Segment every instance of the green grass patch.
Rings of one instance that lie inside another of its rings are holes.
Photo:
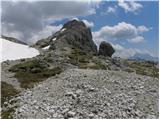
[[[29,60],[31,61],[27,61],[13,66],[9,69],[9,71],[14,72],[23,72],[21,71],[26,72],[30,72],[28,71],[32,72],[30,71],[35,72],[39,72],[43,71],[46,67],[43,63],[42,65],[42,62],[38,60]]]
[[[5,82],[1,81],[1,102],[3,106],[4,102],[8,100],[14,96],[19,93],[13,86]]]
[[[77,66],[82,69],[106,69],[106,66],[98,59],[94,59],[94,57],[95,55],[91,53],[88,53],[80,49],[74,48],[73,48],[70,54],[67,54],[67,55],[70,59],[70,63]]]
[[[83,69],[92,69],[99,70],[100,69],[105,70],[106,68],[106,66],[100,62],[92,62],[92,64],[89,63],[85,64],[80,64],[80,66],[79,67]]]
[[[13,97],[19,93],[13,86],[5,82],[1,81],[1,106],[5,107],[3,106],[5,106],[4,103],[7,102]],[[4,119],[9,119],[10,118],[11,120],[11,114],[15,112],[14,109],[15,108],[9,108],[5,110],[2,109],[1,114],[1,118]]]
[[[62,69],[58,67],[56,67],[52,69],[48,69],[47,63],[46,63],[43,61],[42,61],[35,59],[36,60],[32,60],[18,64],[11,67],[10,70],[11,72],[15,72],[15,76],[18,80],[20,82],[20,86],[23,88],[32,88],[35,84],[40,82],[50,77],[60,73],[62,72]]]
[[[43,81],[48,78],[52,76],[56,76],[54,75],[58,74],[62,72],[62,69],[58,67],[51,69],[46,69],[43,71],[37,73],[23,72],[16,72],[15,76],[18,80],[20,82],[20,86],[23,88],[30,88],[34,87],[34,85],[42,81]]]
[[[4,110],[6,111],[2,110],[1,117],[3,119],[12,119],[12,116],[11,116],[15,111],[15,109],[13,108],[9,108],[11,109]]]
[[[89,59],[92,59],[92,55],[90,54],[88,54],[82,50],[75,48],[74,47],[69,55],[68,53],[68,57],[70,58],[72,64],[78,65],[80,63],[87,63],[91,60]]]
[[[126,64],[129,64],[127,65],[137,73],[135,74],[145,75],[157,78],[159,77],[159,69],[154,66],[156,65],[152,62],[144,61],[146,62],[139,62],[131,61],[130,63],[130,61]]]

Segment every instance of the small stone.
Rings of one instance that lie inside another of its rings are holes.
[[[36,99],[35,101],[34,99],[33,104],[37,103]]]
[[[147,119],[157,119],[155,115],[148,115]]]
[[[80,90],[76,90],[76,94],[78,94],[82,93],[82,90],[78,89]]]
[[[95,92],[96,90],[96,89],[92,87],[90,88],[89,89],[90,92]]]
[[[64,114],[69,111],[68,107],[66,110],[65,108],[62,112],[62,114]]]
[[[4,105],[7,105],[9,103],[5,102],[4,101]]]
[[[74,117],[76,113],[77,112],[70,111],[67,113],[67,117]]]
[[[92,113],[87,116],[90,118],[94,118],[94,113],[93,115]]]
[[[140,89],[144,88],[144,86],[140,86]]]
[[[76,95],[72,92],[67,92],[65,96],[71,96],[74,100],[76,97]]]
[[[106,93],[111,94],[111,91],[106,88],[105,89]]]

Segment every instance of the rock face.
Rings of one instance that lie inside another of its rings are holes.
[[[115,51],[113,47],[112,48],[111,44],[108,43],[104,41],[102,42],[101,43],[99,47],[99,53],[98,54],[100,55],[107,56],[111,57],[112,55]]]
[[[55,41],[55,45],[56,47],[65,46],[69,46],[74,47],[85,50],[86,51],[90,51],[97,52],[97,48],[92,39],[92,36],[90,28],[87,28],[85,24],[81,21],[74,20],[70,21],[65,24],[64,25],[60,31],[56,33],[54,38],[52,39],[56,39]]]
[[[92,52],[96,53],[97,52],[97,48],[92,39],[92,36],[90,28],[89,28],[81,21],[74,20],[67,22],[61,29],[60,31],[56,32],[53,36],[49,37],[45,40],[44,39],[37,42],[36,45],[40,45],[38,46],[43,47],[50,45],[50,48],[48,49],[57,49],[65,47],[71,47],[78,48],[84,50],[88,52]]]

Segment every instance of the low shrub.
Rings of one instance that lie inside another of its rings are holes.
[[[40,82],[52,76],[56,76],[54,75],[58,74],[62,72],[62,69],[58,67],[51,69],[47,69],[43,71],[37,73],[23,72],[16,72],[15,76],[18,80],[20,82],[20,86],[23,88],[30,88],[34,87],[35,84]]]

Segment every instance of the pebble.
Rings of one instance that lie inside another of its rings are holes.
[[[68,117],[74,117],[76,113],[77,112],[69,111],[67,114]]]
[[[90,118],[94,118],[94,113],[93,115],[92,113],[87,116]]]

